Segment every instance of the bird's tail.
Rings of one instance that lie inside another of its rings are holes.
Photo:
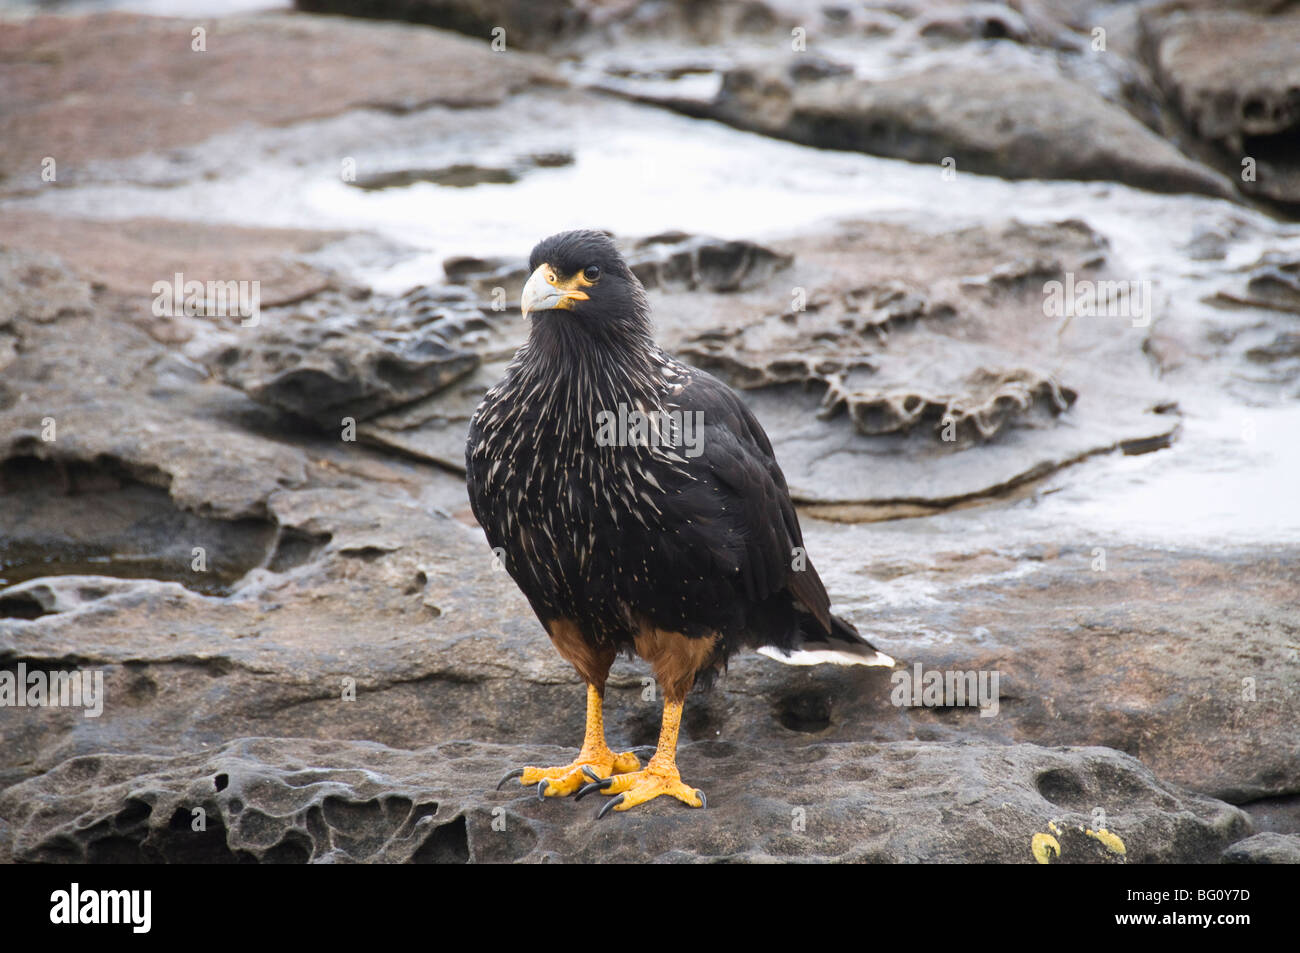
[[[758,652],[786,664],[797,665],[830,664],[894,667],[895,660],[876,649],[848,622],[836,616],[831,616],[831,630],[828,635],[810,614],[802,623],[799,632],[802,641],[788,651],[772,646],[760,648]]]

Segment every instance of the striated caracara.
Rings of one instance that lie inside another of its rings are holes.
[[[520,308],[532,327],[502,380],[486,394],[471,423],[467,446],[467,485],[473,512],[560,653],[587,683],[586,733],[578,758],[564,767],[526,767],[509,773],[547,797],[599,790],[613,798],[599,811],[625,810],[666,793],[695,808],[705,805],[704,793],[682,782],[675,762],[682,703],[697,679],[706,682],[741,648],[766,649],[777,658],[892,665],[848,624],[830,613],[828,593],[804,551],[800,525],[769,440],[748,407],[722,382],[665,354],[655,345],[645,291],[605,233],[575,230],[550,237],[533,248]],[[635,752],[614,753],[606,744],[601,703],[609,669],[618,652],[634,653],[649,662],[665,697],[660,743],[643,769]]]

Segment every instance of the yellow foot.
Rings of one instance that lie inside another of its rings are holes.
[[[530,767],[516,769],[505,776],[497,785],[498,791],[507,781],[517,777],[524,786],[536,786],[539,799],[546,797],[561,797],[574,793],[579,787],[592,781],[636,771],[640,768],[640,762],[636,754],[631,751],[616,754],[607,748],[602,751],[592,752],[582,751],[576,760],[568,765],[544,768]]]
[[[663,795],[671,795],[691,807],[702,808],[708,805],[703,791],[690,787],[682,782],[678,771],[674,765],[661,766],[651,763],[646,769],[629,773],[623,773],[587,784],[578,794],[578,799],[595,790],[614,797],[602,807],[597,816],[601,818],[611,810],[624,811]]]

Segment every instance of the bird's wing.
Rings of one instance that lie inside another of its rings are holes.
[[[823,583],[801,549],[804,542],[789,491],[767,435],[747,405],[724,383],[699,369],[689,368],[681,391],[672,398],[673,409],[701,413],[703,426],[698,455],[687,462],[695,483],[690,490],[670,498],[665,504],[676,511],[675,515],[714,529],[707,535],[712,558],[716,567],[734,573],[748,598],[759,601],[785,588],[829,631],[831,627],[830,602]]]

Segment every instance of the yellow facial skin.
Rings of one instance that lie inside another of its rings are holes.
[[[589,295],[584,289],[592,287],[596,282],[588,281],[581,270],[568,277],[561,275],[552,265],[544,262],[536,268],[525,284],[521,298],[521,311],[524,317],[539,311],[559,309],[572,311],[576,302],[589,300]]]

